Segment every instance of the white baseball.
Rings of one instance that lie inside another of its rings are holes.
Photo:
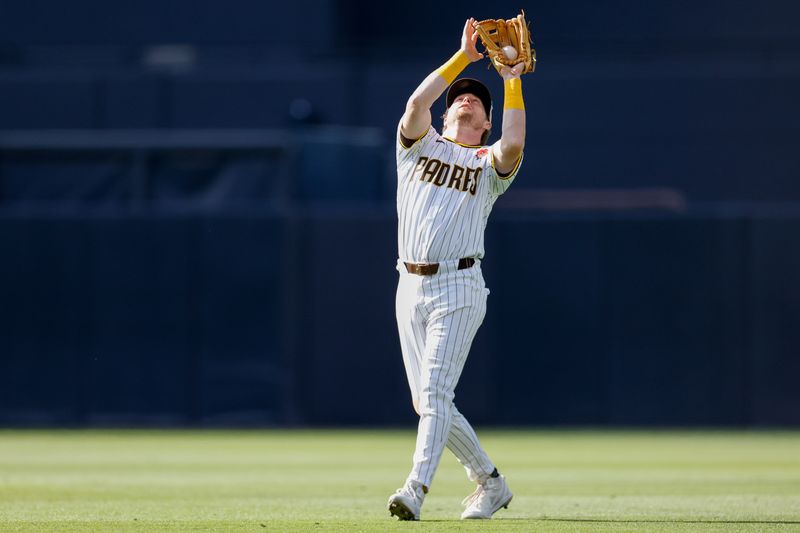
[[[517,50],[512,46],[508,45],[504,47],[503,46],[502,50],[505,56],[510,60],[514,60],[518,55]]]

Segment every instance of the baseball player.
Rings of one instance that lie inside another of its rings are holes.
[[[504,102],[501,139],[490,146],[485,146],[492,126],[492,101],[488,89],[476,79],[455,79],[468,64],[484,57],[477,49],[472,17],[465,22],[459,52],[425,79],[411,95],[399,124],[396,150],[398,181],[397,188],[399,281],[396,298],[396,314],[404,363],[415,411],[420,415],[412,469],[403,487],[389,498],[388,510],[401,520],[418,520],[424,499],[429,490],[445,446],[453,452],[478,488],[462,503],[467,507],[460,518],[488,519],[513,498],[505,480],[481,446],[473,428],[453,404],[454,392],[474,337],[484,317],[488,293],[480,268],[484,250],[484,230],[494,202],[510,185],[521,164],[525,135],[525,117],[520,77],[524,64],[501,68],[500,74],[504,80]],[[441,136],[432,126],[431,106],[447,89],[446,108]]]

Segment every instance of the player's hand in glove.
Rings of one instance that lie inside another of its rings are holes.
[[[516,18],[506,20],[500,19],[489,19],[478,22],[473,22],[476,31],[486,49],[486,53],[490,58],[495,69],[502,75],[501,71],[504,66],[509,67],[522,63],[524,67],[521,74],[534,71],[536,63],[536,54],[531,45],[531,38],[528,26],[522,11]]]
[[[466,20],[461,41],[461,49],[467,56],[472,63],[483,58],[483,54],[477,51],[476,44],[478,37],[475,27],[476,22],[474,18],[470,18]]]
[[[504,65],[499,69],[499,73],[501,77],[505,80],[515,78],[519,78],[525,69],[525,63],[519,63],[512,67]]]

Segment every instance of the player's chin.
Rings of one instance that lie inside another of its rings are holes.
[[[462,121],[465,120],[470,120],[473,116],[474,114],[470,108],[459,108],[457,111],[457,119]]]

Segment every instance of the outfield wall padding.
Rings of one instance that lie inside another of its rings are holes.
[[[303,210],[261,215],[7,216],[0,219],[0,423],[7,425],[413,425],[414,417],[402,367],[394,318],[395,216],[383,210]],[[490,290],[487,318],[479,332],[456,395],[456,404],[477,424],[525,425],[724,426],[797,425],[800,421],[800,390],[794,383],[798,368],[800,297],[800,218],[789,216],[634,215],[624,216],[546,216],[499,210],[489,225],[483,270]]]

